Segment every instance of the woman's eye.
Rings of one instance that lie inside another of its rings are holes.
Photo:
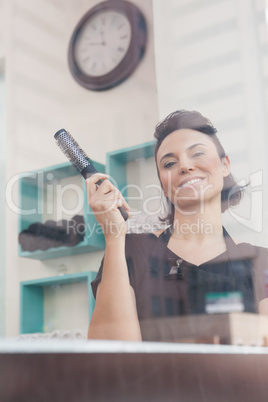
[[[174,162],[167,162],[164,164],[164,168],[167,169],[171,167],[176,163]]]
[[[204,152],[200,151],[197,152],[193,154],[194,158],[196,155],[197,157],[200,156],[204,155]]]

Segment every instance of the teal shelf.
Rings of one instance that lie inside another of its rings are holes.
[[[113,180],[115,184],[119,189],[127,200],[127,190],[126,192],[127,180],[126,169],[127,163],[137,160],[142,159],[146,159],[150,158],[154,156],[155,141],[151,141],[145,143],[107,153],[106,158],[106,173],[110,175]]]
[[[20,334],[29,333],[44,332],[44,288],[48,286],[63,285],[82,282],[87,282],[88,292],[89,314],[89,321],[90,321],[95,305],[95,300],[91,291],[90,282],[95,279],[96,272],[87,271],[88,272],[47,278],[22,282],[20,284]]]
[[[88,205],[85,181],[71,163],[67,162],[62,164],[48,167],[28,173],[22,174],[19,180],[19,207],[21,212],[19,216],[18,228],[19,232],[27,229],[32,223],[44,223],[44,216],[43,212],[45,207],[44,202],[44,196],[45,186],[53,186],[53,182],[56,183],[63,179],[69,179],[72,184],[72,177],[77,177],[81,178],[82,187],[84,198],[84,203],[83,214],[85,226],[85,233],[83,241],[74,246],[51,247],[46,250],[36,250],[32,252],[23,250],[20,244],[18,250],[19,256],[33,259],[44,260],[85,253],[102,250],[105,248],[105,242],[103,234],[93,214]],[[105,166],[97,162],[93,161],[95,168],[101,172],[105,173]]]

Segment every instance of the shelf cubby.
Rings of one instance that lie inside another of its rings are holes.
[[[75,188],[80,188],[83,199],[83,204],[81,214],[84,219],[85,231],[83,240],[74,246],[66,246],[52,247],[45,250],[39,249],[32,251],[23,250],[20,244],[18,252],[20,256],[34,259],[43,260],[102,250],[105,246],[105,241],[101,230],[88,204],[85,181],[71,163],[67,162],[62,164],[48,167],[21,175],[19,179],[19,206],[20,212],[18,226],[19,233],[28,229],[29,225],[36,223],[44,223],[50,217],[46,210],[50,208],[46,204],[46,198],[48,190],[53,191],[57,186],[61,186],[60,182],[74,184]],[[95,168],[101,172],[105,173],[105,165],[93,161]]]
[[[110,175],[114,181],[114,182],[122,192],[123,196],[127,198],[127,164],[131,162],[137,161],[141,161],[145,160],[154,156],[155,141],[152,141],[137,145],[130,147],[121,149],[107,153],[106,158],[106,173]]]
[[[89,322],[90,321],[95,305],[95,300],[91,291],[90,282],[96,278],[96,272],[89,271],[75,274],[71,274],[34,280],[26,281],[20,283],[20,334],[31,333],[39,333],[45,332],[44,329],[45,326],[44,321],[44,296],[45,288],[51,286],[61,286],[83,282],[86,282],[88,291]]]

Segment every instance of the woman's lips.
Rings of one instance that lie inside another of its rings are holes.
[[[197,177],[195,178],[187,179],[182,182],[179,186],[179,188],[182,188],[195,185],[197,183],[199,183],[205,179],[203,178]]]

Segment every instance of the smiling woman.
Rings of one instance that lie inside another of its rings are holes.
[[[175,213],[184,212],[192,207],[200,209],[205,207],[212,208],[220,206],[220,196],[223,185],[224,177],[228,176],[230,172],[230,163],[227,156],[219,157],[215,146],[207,135],[194,130],[185,129],[181,129],[175,131],[164,139],[157,153],[157,163],[160,179],[165,196],[171,201],[175,208]],[[173,150],[173,152],[168,151]]]
[[[94,184],[100,179],[105,178],[96,175],[87,180],[89,203],[104,231],[106,242],[106,252],[96,278],[92,283],[93,292],[96,298],[96,305],[89,329],[89,338],[102,338],[132,340],[179,340],[180,317],[187,314],[192,315],[207,314],[211,312],[246,312],[251,313],[264,312],[259,308],[267,305],[264,282],[264,271],[267,267],[267,250],[246,243],[236,244],[222,225],[222,213],[230,206],[238,204],[241,199],[243,189],[238,186],[230,172],[230,161],[216,135],[216,130],[209,120],[196,111],[176,111],[156,126],[155,137],[157,141],[155,151],[155,158],[159,179],[170,210],[163,220],[168,225],[167,229],[154,233],[128,234],[121,228],[125,223],[115,207],[115,200],[122,197],[110,182],[106,180],[97,189]],[[175,319],[177,330],[169,330],[167,316]],[[192,326],[185,336],[189,338],[194,337]],[[125,208],[129,210],[127,203],[122,201]],[[121,230],[112,230],[117,225]],[[206,334],[210,328],[203,328]]]
[[[192,160],[196,159],[208,161],[206,154],[209,150],[215,153],[215,148],[219,157],[215,160],[220,160],[229,166],[230,170],[230,162],[228,157],[216,134],[217,130],[213,125],[210,120],[203,116],[198,111],[192,111],[190,112],[182,110],[170,114],[161,122],[156,126],[155,136],[157,143],[155,150],[155,154],[158,176],[161,182],[157,160],[158,151],[165,139],[168,140],[168,136],[179,131],[182,137],[181,131],[184,131],[184,139],[190,143],[192,142],[186,130],[190,131],[193,139],[196,138],[196,144],[189,145],[188,154],[192,156]],[[221,211],[224,212],[228,207],[237,205],[241,200],[243,192],[243,187],[238,186],[230,171],[229,171],[228,175],[224,175],[223,182],[223,187],[221,191]],[[169,224],[172,224],[174,216],[174,206],[167,196],[167,201],[170,213],[166,219]],[[167,147],[172,140],[172,137],[167,144]],[[214,148],[213,150],[212,144],[214,144]]]

